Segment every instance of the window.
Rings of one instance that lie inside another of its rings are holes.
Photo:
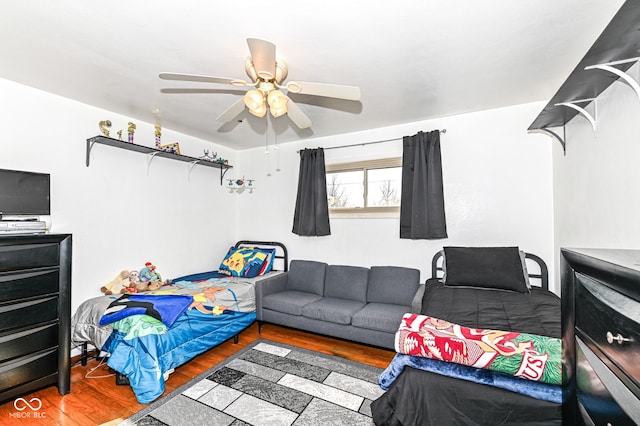
[[[329,209],[331,216],[397,216],[399,212],[401,191],[402,157],[327,165],[326,170],[327,192]]]

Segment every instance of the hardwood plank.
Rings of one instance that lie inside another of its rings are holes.
[[[71,373],[71,393],[63,396],[59,394],[56,387],[52,386],[24,396],[28,400],[35,397],[41,398],[43,405],[39,412],[45,418],[31,419],[17,419],[12,400],[0,405],[0,425],[25,425],[29,424],[78,426],[107,424],[119,418],[126,419],[146,406],[138,403],[133,392],[129,386],[116,386],[114,377],[88,378],[84,376],[103,376],[109,374],[107,367],[94,359],[83,367],[78,363],[73,366]],[[172,391],[260,338],[266,339],[336,356],[381,368],[385,368],[396,353],[390,350],[364,345],[269,324],[263,324],[260,335],[256,322],[240,334],[238,344],[234,344],[232,339],[198,356],[184,365],[177,368],[166,383],[166,394]]]

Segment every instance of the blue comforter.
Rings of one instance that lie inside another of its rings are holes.
[[[203,309],[189,308],[180,315],[164,334],[154,334],[128,339],[126,333],[116,330],[112,333],[103,346],[103,350],[110,353],[107,363],[113,369],[127,376],[138,401],[144,404],[152,402],[164,392],[166,375],[173,369],[183,364],[189,360],[236,335],[255,321],[255,294],[253,284],[229,277],[214,271],[185,276],[173,279],[175,285],[162,287],[160,290],[146,294],[190,294],[198,302],[198,294],[208,288],[223,288],[227,291],[215,292],[215,301],[204,300],[201,304]],[[223,305],[232,308],[223,311],[222,315],[213,315],[209,312],[214,305]]]
[[[256,317],[255,312],[241,312],[226,310],[219,317],[193,310],[188,310],[182,314],[168,330],[166,334],[158,335],[154,334],[126,340],[123,332],[114,331],[102,348],[110,354],[107,364],[115,370],[127,376],[138,401],[144,404],[152,402],[165,391],[165,373],[183,364],[197,355],[229,339],[253,323]]]

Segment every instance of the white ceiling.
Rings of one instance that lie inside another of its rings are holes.
[[[266,122],[245,112],[228,125],[214,120],[247,90],[229,85],[163,81],[157,77],[160,72],[186,73],[245,79],[244,62],[249,53],[246,37],[267,39],[277,45],[277,55],[289,64],[289,81],[306,81],[360,86],[362,94],[361,101],[334,100],[307,95],[289,95],[313,122],[310,129],[300,130],[285,116],[270,124],[269,134],[277,130],[279,143],[357,131],[551,98],[621,6],[623,0],[404,0],[373,2],[369,0],[277,1],[143,0],[58,0],[54,2],[0,0],[0,77],[125,115],[135,121],[159,122],[165,127],[236,149],[244,149],[264,145]],[[208,88],[209,93],[161,93],[162,88]]]

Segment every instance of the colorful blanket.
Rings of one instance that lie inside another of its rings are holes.
[[[398,353],[408,355],[423,357],[460,364],[472,367],[492,370],[529,380],[552,384],[562,384],[561,339],[524,333],[468,328],[432,317],[416,314],[406,313],[395,337],[395,348]]]
[[[191,305],[194,300],[193,296],[179,295],[162,295],[135,294],[131,295],[123,295],[111,303],[99,321],[100,326],[112,323],[133,315],[147,315],[160,321],[169,327],[173,324],[182,313]]]

